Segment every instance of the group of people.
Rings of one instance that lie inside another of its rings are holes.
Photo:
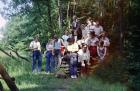
[[[71,27],[71,29],[64,31],[64,34],[60,37],[56,36],[58,35],[53,35],[52,38],[50,38],[46,45],[46,72],[47,74],[54,73],[58,67],[59,68],[61,66],[62,62],[63,61],[67,62],[69,66],[69,71],[71,79],[72,78],[77,78],[77,72],[78,66],[80,69],[80,73],[81,75],[85,75],[88,74],[89,68],[89,67],[94,65],[96,60],[98,60],[98,63],[103,63],[105,59],[108,52],[108,47],[110,46],[110,42],[106,32],[103,29],[98,20],[96,21],[94,21],[90,18],[87,19],[86,24],[80,24],[80,22],[77,17],[78,16],[73,16]],[[35,69],[35,65],[37,61],[38,62],[37,71],[40,72],[41,70],[41,48],[40,41],[39,43],[37,36],[30,44],[30,49],[34,50],[33,51],[33,53],[32,60],[33,58],[32,65],[32,70],[34,73]]]

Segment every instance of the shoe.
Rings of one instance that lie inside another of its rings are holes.
[[[75,80],[77,77],[75,74],[74,76]]]
[[[37,72],[35,68],[32,72],[33,74],[37,73]]]
[[[72,75],[71,74],[71,78],[74,79],[74,76]]]
[[[49,72],[45,73],[48,75],[51,73]]]

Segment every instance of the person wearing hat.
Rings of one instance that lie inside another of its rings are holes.
[[[34,40],[31,42],[29,47],[32,51],[32,72],[35,72],[37,69],[37,72],[41,72],[42,58],[41,51],[41,47],[40,43],[38,39],[38,36],[35,36]],[[37,63],[37,68],[35,67],[36,65]]]

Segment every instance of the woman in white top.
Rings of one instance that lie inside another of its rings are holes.
[[[81,75],[87,75],[88,73],[88,65],[90,65],[90,61],[89,63],[90,59],[90,53],[88,49],[87,45],[83,44],[82,47],[83,48],[78,51],[78,60],[81,64]]]
[[[90,33],[89,39],[88,37],[85,41],[85,42],[88,46],[90,52],[91,60],[91,64],[92,66],[94,64],[94,60],[92,60],[93,59],[97,57],[97,45],[99,41],[99,40],[96,36],[94,31],[93,31],[91,32]]]

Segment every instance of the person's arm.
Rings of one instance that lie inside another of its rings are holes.
[[[88,38],[86,39],[85,40],[85,44],[89,46],[90,45],[89,40],[89,38]]]
[[[110,42],[108,38],[107,39],[107,46],[110,46]]]
[[[103,57],[102,58],[104,59],[106,55],[107,48],[105,47],[103,48],[105,48]]]
[[[100,31],[103,32],[104,31],[102,26],[100,26]]]
[[[97,54],[100,58],[99,48],[97,45]]]
[[[32,50],[33,50],[33,41],[32,41],[29,46],[29,49]]]
[[[88,57],[87,64],[90,65],[90,53],[88,49],[87,50],[87,55]]]
[[[79,50],[78,53],[78,62],[81,62],[81,56]]]
[[[62,46],[63,45],[64,47],[64,43],[63,39],[60,39],[61,45]]]
[[[80,24],[79,19],[76,26],[76,30],[77,32],[80,27]]]

